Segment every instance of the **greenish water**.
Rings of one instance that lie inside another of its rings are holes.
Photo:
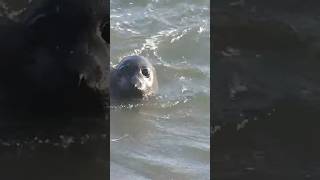
[[[210,117],[209,78],[210,71],[209,10],[209,0],[182,0],[170,1],[164,0],[116,1],[111,0],[110,4],[111,30],[111,65],[115,65],[125,56],[136,54],[144,56],[151,60],[157,71],[160,89],[156,99],[143,104],[111,107],[110,135],[111,165],[111,179],[209,179],[210,171],[210,125],[209,121]]]

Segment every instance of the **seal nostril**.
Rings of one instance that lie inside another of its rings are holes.
[[[139,79],[135,77],[134,76],[131,80],[131,87],[136,88],[134,89],[139,89],[141,87],[141,83],[140,79]]]
[[[144,76],[148,78],[150,77],[150,73],[149,73],[148,69],[142,69],[141,71]]]

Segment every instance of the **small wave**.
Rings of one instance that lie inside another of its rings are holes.
[[[111,142],[117,142],[129,136],[130,135],[126,134],[122,136],[117,138],[113,138],[112,137]]]
[[[181,78],[182,77],[194,79],[205,79],[209,77],[210,76],[210,72],[209,72],[207,67],[198,66],[193,64],[188,63],[185,61],[180,62],[175,64],[171,64],[164,61],[161,61],[161,63],[158,63],[156,66],[159,72],[160,73],[164,72],[163,76],[166,75],[168,76]],[[162,75],[161,73],[160,76]]]

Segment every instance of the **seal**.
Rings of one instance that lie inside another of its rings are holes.
[[[128,56],[121,60],[121,61],[115,68],[111,69],[110,89],[110,93],[111,99],[144,99],[154,95],[158,90],[158,82],[155,68],[150,62],[149,60],[144,57],[140,56]]]
[[[22,112],[26,112],[26,114],[52,116],[60,115],[63,116],[67,114],[81,116],[89,114],[104,116],[106,103],[105,100],[108,96],[109,87],[109,46],[108,41],[101,36],[107,37],[107,32],[103,33],[108,23],[107,1],[77,0],[45,0],[45,1],[33,4],[31,8],[26,10],[18,21],[14,21],[8,18],[0,17],[0,54],[1,59],[0,66],[0,105],[1,109],[8,109],[9,114],[24,114]]]

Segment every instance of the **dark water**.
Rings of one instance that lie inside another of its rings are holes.
[[[214,106],[213,110],[215,114],[213,132],[213,176],[218,179],[319,179],[319,145],[318,141],[319,133],[319,74],[317,70],[319,66],[319,12],[312,8],[317,5],[317,1],[285,1],[269,2],[261,0],[256,2],[250,1],[235,4],[231,1],[226,2],[218,1],[213,12],[215,45],[213,70],[214,82],[213,86]]]

